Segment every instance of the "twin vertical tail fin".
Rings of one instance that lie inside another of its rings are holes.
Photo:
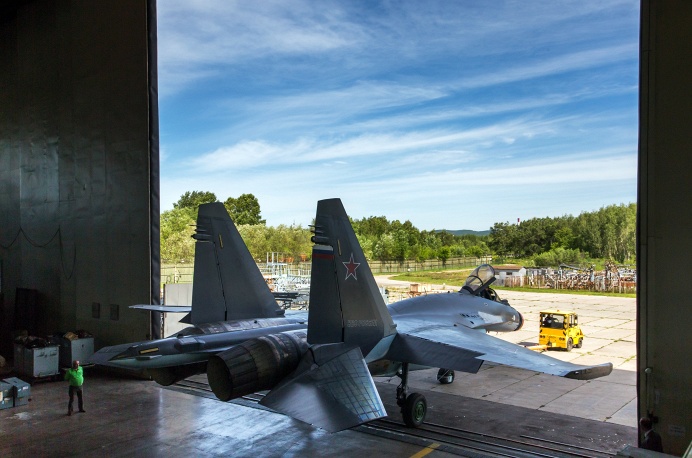
[[[282,316],[284,312],[278,305],[276,301],[223,204],[218,202],[199,205],[196,232],[193,237],[197,241],[195,245],[195,266],[193,283],[192,308],[190,319],[191,324],[195,324],[255,318],[269,318]]]
[[[384,338],[395,333],[395,326],[380,294],[340,199],[318,201],[314,231],[310,299],[307,340],[310,345],[295,370],[263,398],[261,404],[331,431],[337,431],[386,416],[386,412],[373,381],[364,358]]]
[[[312,344],[342,342],[359,346],[365,356],[383,338],[396,333],[395,326],[378,288],[340,199],[327,199],[318,202],[314,229],[311,280],[310,305],[308,325],[308,342]]]

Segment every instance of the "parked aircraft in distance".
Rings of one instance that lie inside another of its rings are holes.
[[[398,375],[402,380],[397,390],[397,399],[406,425],[418,427],[424,420],[428,404],[421,394],[408,392],[408,374],[410,370],[437,366],[450,379],[454,370],[476,373],[485,360],[572,378],[589,379],[610,374],[613,365],[582,366],[560,361],[488,335],[486,331],[514,331],[521,327],[524,318],[488,287],[494,278],[493,267],[483,265],[474,270],[459,293],[422,296],[395,303],[387,309],[339,198],[318,202],[314,232],[309,312],[276,317],[282,312],[266,286],[257,281],[255,273],[261,277],[249,254],[232,265],[228,259],[230,246],[242,257],[247,251],[223,207],[200,206],[197,233],[195,281],[191,321],[199,323],[201,318],[221,321],[206,325],[199,324],[167,339],[108,347],[99,351],[92,360],[99,364],[148,368],[159,383],[168,384],[206,370],[210,388],[219,399],[226,401],[258,391],[270,390],[260,403],[275,410],[330,431],[346,429],[387,415],[371,375]],[[233,310],[237,299],[244,314],[259,314],[256,320]],[[244,302],[248,286],[253,290],[254,302]],[[245,280],[233,281],[232,275],[244,271]],[[199,283],[204,291],[197,294]],[[195,315],[198,305],[203,311]]]

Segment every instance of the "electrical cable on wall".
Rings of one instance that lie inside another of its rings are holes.
[[[23,235],[24,239],[32,246],[36,248],[46,248],[58,237],[60,252],[60,263],[63,274],[67,280],[71,279],[74,273],[76,262],[76,247],[74,250],[73,255],[71,272],[68,275],[65,263],[65,248],[62,237],[61,229],[60,226],[46,243],[39,243],[35,241],[30,237],[27,234],[22,227],[20,227],[10,243],[6,245],[0,243],[0,249],[8,250],[17,243],[20,235]]]

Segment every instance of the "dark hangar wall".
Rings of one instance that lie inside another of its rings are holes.
[[[683,0],[642,0],[640,67],[640,129],[638,207],[638,274],[640,278],[638,296],[638,397],[640,416],[651,415],[659,419],[654,428],[661,434],[665,452],[681,456],[692,440],[692,346],[689,328],[692,306],[692,284],[689,280],[690,260],[692,253],[692,224],[690,174],[692,167],[692,62],[690,51],[692,47],[692,2]]]
[[[38,335],[83,328],[94,334],[96,346],[145,339],[151,332],[147,314],[127,308],[130,304],[158,302],[159,279],[158,128],[156,66],[155,0],[27,0],[0,3],[0,192],[0,353],[6,356],[14,329],[27,328]],[[35,320],[26,313],[31,307],[20,306],[15,317],[16,288],[37,289]]]

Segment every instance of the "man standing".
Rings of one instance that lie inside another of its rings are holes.
[[[661,437],[658,433],[653,430],[652,425],[651,419],[647,417],[643,417],[638,421],[644,434],[643,440],[641,444],[641,448],[659,452],[663,452],[662,442]]]
[[[73,406],[74,394],[77,393],[78,401],[79,412],[86,412],[83,408],[83,394],[82,387],[84,379],[83,374],[83,370],[78,360],[72,362],[72,368],[67,370],[64,377],[69,383],[69,391],[68,416],[73,414]]]

